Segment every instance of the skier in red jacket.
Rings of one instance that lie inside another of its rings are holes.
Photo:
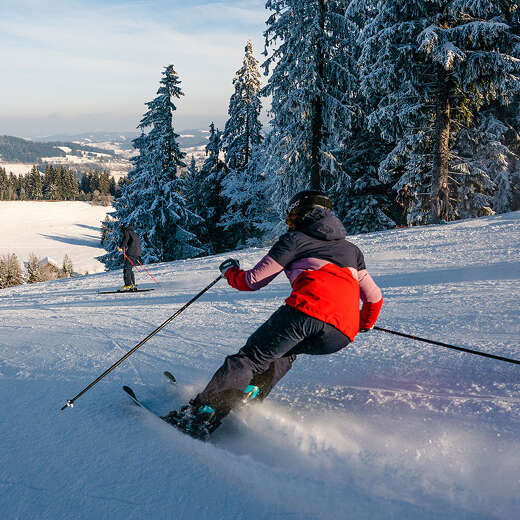
[[[337,352],[352,342],[359,331],[366,331],[374,326],[382,305],[382,294],[366,269],[363,255],[357,246],[347,241],[345,227],[331,211],[332,203],[326,195],[317,191],[303,191],[294,196],[289,203],[286,220],[289,231],[281,236],[266,255],[251,270],[241,271],[238,260],[228,259],[218,267],[231,286],[242,291],[253,291],[265,286],[284,270],[292,286],[292,292],[283,305],[262,325],[250,337],[238,353],[227,357],[203,391],[179,411],[172,411],[165,419],[197,436],[213,431],[220,423],[220,419],[239,403],[251,398],[264,399],[278,382],[288,371],[299,354],[321,355]],[[360,300],[364,303],[360,312]]]

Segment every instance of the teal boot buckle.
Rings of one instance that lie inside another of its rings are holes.
[[[243,401],[246,402],[250,400],[253,400],[258,394],[260,390],[258,386],[252,385],[248,385],[244,391],[244,396]]]

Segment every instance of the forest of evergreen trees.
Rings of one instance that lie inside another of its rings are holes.
[[[448,185],[448,199],[443,218],[454,220],[520,209],[520,10],[517,0],[486,1],[452,0],[267,0],[268,15],[262,68],[268,81],[261,86],[259,67],[250,42],[246,45],[243,63],[233,79],[234,91],[229,102],[228,119],[222,131],[211,123],[205,163],[198,170],[193,159],[187,167],[174,130],[173,115],[183,92],[172,64],[164,68],[156,98],[146,104],[148,108],[138,127],[142,134],[132,143],[138,152],[126,183],[115,197],[112,219],[104,223],[107,253],[103,259],[109,269],[121,265],[117,249],[120,221],[132,225],[143,241],[144,261],[155,262],[221,252],[263,242],[280,229],[286,202],[297,191],[308,188],[325,190],[334,201],[334,208],[350,234],[394,228],[400,213],[395,194],[406,184],[415,195],[407,218],[410,226],[441,221],[441,186]],[[262,98],[270,98],[269,123],[263,130],[259,120]]]
[[[0,200],[53,200],[57,201],[74,200],[86,200],[98,202],[108,205],[116,194],[120,185],[124,184],[127,180],[123,179],[117,184],[107,170],[102,171],[94,170],[79,174],[70,168],[62,166],[45,165],[43,175],[35,164],[29,173],[23,175],[7,174],[6,170],[0,166]]]

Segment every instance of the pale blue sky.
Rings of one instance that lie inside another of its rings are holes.
[[[225,121],[234,72],[241,66],[246,40],[252,40],[256,57],[262,62],[263,34],[268,13],[264,8],[265,0],[15,0],[0,0],[0,134],[32,136],[100,130],[119,131],[134,129],[145,110],[144,103],[154,98],[163,67],[172,63],[180,77],[185,96],[179,101],[175,124],[176,128],[205,127],[212,119],[220,126]]]

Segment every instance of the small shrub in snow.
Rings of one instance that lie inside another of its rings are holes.
[[[38,257],[32,252],[26,265],[27,275],[26,279],[27,283],[35,283],[39,282],[44,281],[44,278],[39,265],[40,259],[39,261]]]
[[[14,253],[5,255],[0,258],[0,288],[5,288],[14,286],[19,285],[23,283],[23,279],[21,275],[21,269],[19,261],[16,255]]]

